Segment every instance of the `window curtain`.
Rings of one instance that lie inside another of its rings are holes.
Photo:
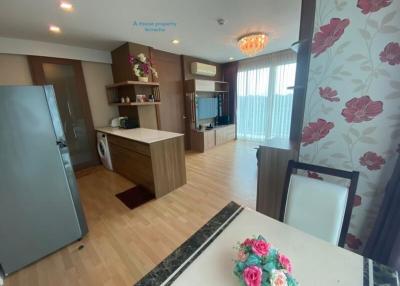
[[[256,141],[261,141],[272,138],[289,138],[293,97],[293,90],[287,87],[294,86],[296,69],[296,54],[290,50],[281,52],[257,57],[241,61],[239,63],[237,78],[237,138],[242,139]]]
[[[384,198],[375,224],[364,251],[364,255],[374,260],[392,267],[400,271],[400,157],[399,157],[395,168],[391,178],[386,186]]]
[[[229,95],[229,99],[227,105],[228,106],[223,106],[224,111],[226,111],[227,110],[230,117],[231,122],[236,122],[236,109],[237,103],[236,105],[237,93],[236,94],[237,86],[237,81],[238,65],[238,61],[234,61],[236,62],[232,62],[226,63],[222,65],[222,69],[223,81],[224,81],[228,82],[230,94]]]

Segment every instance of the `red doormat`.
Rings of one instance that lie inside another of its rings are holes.
[[[116,197],[124,203],[129,209],[133,209],[155,198],[154,194],[152,192],[141,186],[136,186],[128,190],[118,194],[116,194]]]

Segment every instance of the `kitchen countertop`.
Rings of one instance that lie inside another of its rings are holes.
[[[97,131],[124,138],[136,141],[143,143],[149,144],[177,137],[184,136],[184,134],[170,132],[143,128],[125,129],[109,127],[101,127],[96,129]]]

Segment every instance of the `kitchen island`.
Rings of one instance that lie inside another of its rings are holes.
[[[144,128],[126,129],[104,127],[102,128],[96,128],[97,131],[106,133],[112,160],[113,170],[136,184],[144,187],[153,192],[156,198],[160,197],[178,188],[186,183],[185,151],[184,150],[184,135],[182,134]]]

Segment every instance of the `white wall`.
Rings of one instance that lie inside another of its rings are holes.
[[[106,63],[110,64],[112,63],[111,54],[109,51],[98,50],[52,43],[46,42],[29,40],[12,38],[0,37],[0,53],[9,54],[27,55],[44,56],[51,57],[72,59],[86,61]]]
[[[29,68],[27,57],[22,55],[18,55],[0,54],[0,85],[32,85],[32,80]]]
[[[82,66],[85,80],[93,122],[95,127],[109,125],[110,118],[118,116],[118,111],[116,107],[108,105],[106,94],[105,85],[113,83],[112,73],[110,64],[89,62],[82,62]],[[28,63],[27,56],[22,55],[0,54],[0,85],[32,85],[32,79]]]

